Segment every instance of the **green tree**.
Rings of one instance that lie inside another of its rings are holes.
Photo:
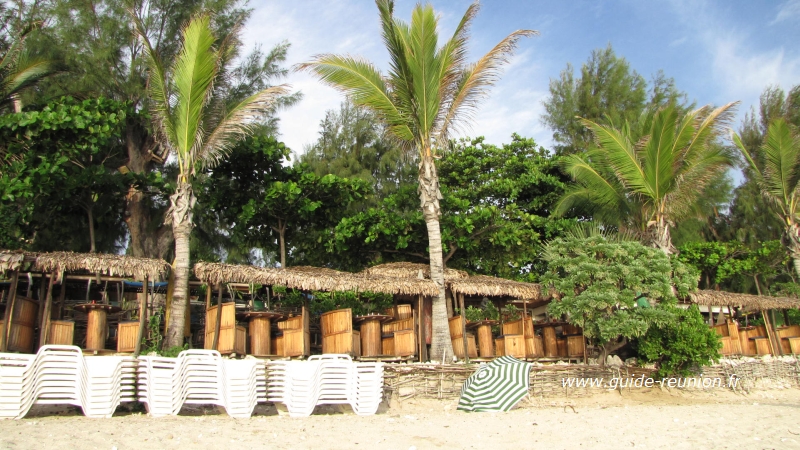
[[[437,150],[444,146],[459,121],[467,118],[476,108],[477,102],[498,77],[500,68],[508,59],[520,38],[536,34],[529,30],[516,31],[501,41],[488,53],[472,64],[466,63],[469,26],[477,13],[478,3],[471,4],[458,24],[452,37],[440,46],[437,28],[438,19],[431,5],[417,5],[412,12],[411,23],[406,23],[394,17],[394,2],[390,0],[377,0],[384,42],[390,55],[390,69],[387,76],[382,75],[370,62],[349,56],[322,55],[299,67],[314,73],[324,82],[346,93],[355,104],[373,109],[387,125],[389,132],[408,148],[414,148],[419,156],[419,198],[428,233],[431,277],[441,291],[433,303],[433,333],[430,357],[440,359],[444,353],[452,354],[446,313],[440,223],[440,193],[435,161]]]
[[[150,111],[150,100],[147,95],[147,54],[131,22],[129,7],[140,20],[140,30],[146,34],[151,45],[166,62],[175,60],[181,48],[181,32],[186,23],[197,11],[214,11],[215,36],[227,36],[237,24],[247,21],[251,13],[242,0],[202,0],[182,2],[171,0],[132,1],[128,0],[62,0],[53,2],[38,2],[41,17],[49,26],[32,36],[25,43],[32,51],[60,64],[61,72],[42,81],[36,91],[29,94],[27,103],[37,103],[41,99],[69,94],[81,98],[102,96],[112,99],[129,102],[133,111]],[[169,196],[175,186],[161,182],[173,171],[167,162],[168,149],[156,139],[156,133],[147,114],[130,114],[127,119],[123,136],[127,159],[124,165],[137,181],[131,184],[124,199],[124,217],[129,237],[128,252],[135,256],[161,258],[168,257],[173,245],[172,228],[163,223]],[[265,53],[258,49],[240,59],[240,65],[228,71],[227,79],[217,79],[215,92],[233,105],[272,84],[277,84],[287,73],[280,66],[285,60],[288,43],[281,43]],[[286,105],[298,100],[299,94],[288,94],[277,99],[273,105]],[[265,109],[267,116],[259,115],[256,119],[264,124],[275,124],[271,109]]]
[[[642,76],[632,69],[626,58],[617,56],[609,43],[606,48],[593,50],[587,62],[582,65],[579,76],[576,78],[574,69],[570,63],[561,73],[558,79],[551,79],[549,87],[549,97],[544,101],[545,112],[542,117],[543,121],[553,132],[553,136],[556,143],[555,149],[558,154],[586,153],[592,146],[593,133],[578,117],[609,125],[635,121],[648,106],[663,106],[669,103],[676,104],[686,96],[674,86],[674,80],[665,76],[662,72],[657,73],[648,92],[647,82]]]
[[[451,151],[444,153],[438,163],[438,172],[442,185],[442,209],[449,212],[441,218],[443,261],[447,267],[464,269],[476,273],[514,278],[524,278],[534,281],[538,275],[538,256],[543,241],[554,238],[573,225],[574,219],[550,219],[551,208],[564,191],[567,180],[560,170],[558,161],[532,140],[514,135],[511,143],[499,147],[484,143],[482,138],[459,140]],[[427,263],[424,217],[418,208],[418,196],[412,186],[406,186],[380,201],[379,205],[348,215],[338,225],[328,247],[329,252],[336,255],[330,263],[341,264],[344,269],[359,270],[368,265],[381,262],[412,259]]]
[[[704,190],[715,177],[732,165],[732,156],[717,141],[732,114],[734,103],[712,110],[707,106],[680,116],[678,109],[672,105],[646,112],[634,126],[626,124],[620,129],[586,120],[582,122],[592,130],[599,147],[582,155],[568,155],[565,159],[564,169],[577,183],[562,197],[555,214],[565,214],[574,209],[591,213],[597,221],[640,233],[644,241],[669,254],[676,252],[671,237],[671,229],[677,221],[700,214],[698,206]]]
[[[662,325],[671,321],[674,316],[664,309],[651,307],[658,303],[675,304],[673,286],[679,295],[684,296],[697,287],[697,273],[688,266],[671,259],[664,253],[636,242],[599,235],[586,237],[570,236],[553,240],[544,249],[543,258],[547,263],[547,271],[541,280],[562,294],[547,307],[551,316],[562,317],[571,323],[582,328],[585,336],[592,342],[603,347],[601,355],[603,362],[607,354],[625,345],[629,339],[643,336],[652,325]]]
[[[736,188],[730,212],[731,239],[736,239],[751,245],[758,245],[759,242],[781,238],[784,228],[782,220],[773,213],[768,202],[764,202],[761,190],[747,161],[742,159],[740,163],[746,180]],[[787,123],[800,128],[800,85],[794,87],[787,93],[778,87],[772,86],[765,89],[760,98],[758,110],[752,109],[746,116],[739,130],[739,135],[743,145],[757,162],[763,158],[759,154],[771,121],[777,118],[783,118]]]
[[[284,86],[267,88],[252,95],[229,107],[219,95],[215,95],[215,85],[226,77],[229,63],[235,56],[238,43],[237,28],[217,46],[209,15],[194,16],[183,31],[182,47],[172,66],[167,70],[157,50],[150,43],[147,32],[139,18],[133,16],[146,54],[150,72],[149,87],[153,114],[159,135],[159,142],[177,156],[178,172],[175,192],[170,198],[170,208],[165,222],[171,225],[175,241],[174,290],[170,320],[164,344],[167,348],[182,345],[183,341],[190,265],[190,237],[193,224],[193,210],[196,200],[192,187],[192,180],[198,170],[212,167],[225,158],[237,141],[252,133],[255,125],[251,118],[267,110],[278,96],[288,92]]]
[[[405,152],[395,143],[387,131],[386,125],[382,123],[374,112],[364,107],[358,107],[348,100],[342,103],[338,111],[330,110],[320,124],[320,135],[317,141],[306,149],[298,162],[306,164],[319,176],[331,174],[346,178],[354,177],[367,181],[372,185],[376,200],[381,199],[398,190],[400,186],[413,184],[416,169],[412,155]]]
[[[782,241],[794,263],[796,273],[800,277],[800,224],[798,220],[800,211],[800,141],[800,135],[782,118],[777,118],[770,123],[765,140],[757,154],[753,155],[748,151],[740,135],[734,134],[733,139],[749,166],[751,176],[758,185],[765,200],[771,207],[773,212],[782,222],[784,227]]]
[[[94,251],[99,248],[107,250],[117,249],[118,239],[123,237],[121,222],[122,193],[131,179],[118,171],[124,150],[121,144],[124,125],[130,110],[127,104],[102,98],[78,101],[68,97],[50,103],[40,110],[0,116],[0,154],[6,155],[0,163],[0,214],[2,218],[1,245],[5,248],[24,248],[41,251],[50,250]]]

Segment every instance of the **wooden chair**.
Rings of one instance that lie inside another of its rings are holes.
[[[412,305],[408,304],[400,304],[396,306],[396,310],[397,314],[395,314],[395,307],[386,308],[384,311],[384,314],[392,316],[394,320],[398,320],[407,319],[413,317]]]
[[[282,356],[293,357],[310,356],[310,332],[309,315],[307,309],[303,307],[299,316],[294,316],[277,322],[277,327],[279,331],[279,335],[273,338],[271,342],[271,352],[276,355]]]
[[[226,354],[235,353],[239,355],[246,355],[246,328],[242,326],[237,326],[235,318],[235,302],[222,303],[222,313],[217,350],[222,354]],[[213,345],[217,316],[220,306],[215,305],[208,308],[206,315],[204,349],[213,349]]]
[[[382,339],[382,353],[386,355],[406,357],[417,355],[416,336],[414,328],[415,318],[415,314],[412,310],[410,317],[403,312],[404,319],[396,319],[385,323],[381,325]],[[410,310],[410,305],[397,305],[400,306],[407,306]]]
[[[353,326],[352,309],[344,309],[331,311],[321,314],[320,322],[322,337],[322,353],[347,354],[353,357],[361,357],[361,346],[360,331],[354,330]]]
[[[534,329],[533,322],[531,317],[526,317],[524,334],[525,342],[525,347],[524,354],[520,356],[510,355],[509,356],[533,358],[539,358],[544,356],[544,345],[542,337],[534,335]],[[507,350],[516,348],[516,340],[523,338],[523,319],[519,319],[512,321],[503,323],[502,330],[502,334],[501,338],[505,340],[505,336],[515,336],[508,339],[514,340],[514,345],[504,344],[504,348],[508,351],[512,351],[519,355],[518,350]]]
[[[726,356],[733,355],[742,355],[743,351],[742,344],[740,339],[738,327],[731,321],[728,319],[726,323],[712,326],[712,328],[720,337],[722,344],[721,354]]]
[[[800,337],[800,325],[792,325],[783,327],[777,330],[777,335],[780,340],[783,353],[785,355],[793,354],[790,343],[790,338],[796,338]]]
[[[455,316],[447,320],[449,323],[449,329],[454,353],[457,358],[461,359],[465,359],[463,345],[461,316]],[[478,356],[476,340],[474,334],[470,333],[466,333],[467,347],[467,353],[469,358],[477,358]]]

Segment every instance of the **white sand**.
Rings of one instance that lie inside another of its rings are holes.
[[[699,449],[800,448],[800,389],[761,391],[746,395],[729,392],[704,393],[668,392],[657,389],[643,390],[636,392],[611,392],[580,399],[565,398],[523,401],[518,408],[508,413],[463,413],[455,409],[455,401],[416,400],[394,401],[374,416],[361,417],[326,406],[309,418],[291,418],[279,415],[273,406],[258,406],[256,415],[249,419],[232,419],[211,409],[186,410],[183,416],[153,419],[139,413],[120,413],[112,419],[87,419],[74,410],[56,416],[52,408],[19,420],[0,421],[0,449],[149,449],[172,448],[191,449],[306,448],[310,449],[365,448],[417,449],[438,448],[546,448],[642,448]]]

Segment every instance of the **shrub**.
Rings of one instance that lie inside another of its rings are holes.
[[[641,361],[658,363],[659,368],[655,375],[659,377],[674,376],[686,376],[691,374],[693,368],[709,365],[719,360],[719,351],[721,344],[718,336],[705,322],[697,307],[693,305],[687,309],[678,308],[672,305],[659,305],[659,308],[665,310],[674,316],[675,320],[651,327],[635,344],[638,353],[638,357]]]

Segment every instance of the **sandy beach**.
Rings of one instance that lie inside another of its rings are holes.
[[[119,411],[112,419],[90,419],[83,417],[78,409],[41,407],[24,419],[0,421],[0,446],[4,449],[65,449],[258,448],[325,449],[356,448],[417,449],[440,448],[668,448],[717,449],[800,448],[800,390],[792,389],[761,391],[745,394],[722,391],[711,393],[645,389],[638,391],[608,392],[577,399],[561,398],[527,399],[509,413],[466,413],[456,410],[456,401],[419,400],[393,401],[381,407],[377,415],[360,417],[345,408],[322,406],[308,418],[289,418],[270,405],[260,405],[251,419],[232,419],[213,408],[186,407],[181,416],[153,419],[142,413]]]

